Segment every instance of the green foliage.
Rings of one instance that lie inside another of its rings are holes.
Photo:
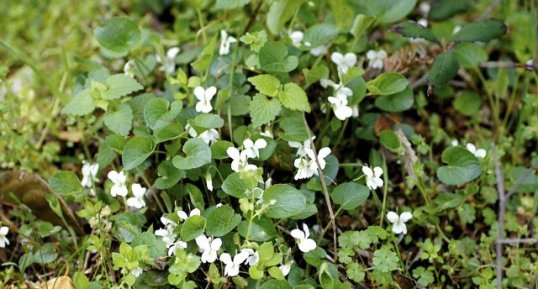
[[[79,180],[76,175],[72,172],[68,171],[60,171],[50,178],[48,181],[52,191],[60,195],[69,195],[74,194],[81,191],[82,187]]]
[[[453,52],[446,52],[437,56],[434,61],[430,71],[429,78],[431,84],[435,87],[441,87],[447,84],[451,80],[455,77],[458,71],[459,67],[456,57]]]
[[[182,150],[185,154],[185,156],[179,156],[174,157],[173,161],[173,165],[177,168],[183,170],[187,170],[197,168],[211,162],[211,151],[209,147],[200,139],[189,139],[183,146]]]
[[[464,25],[458,33],[454,35],[453,40],[457,42],[474,42],[478,41],[485,42],[498,38],[505,34],[506,30],[506,25],[501,21],[493,19],[487,19],[481,21]]]
[[[461,147],[451,147],[444,150],[442,154],[442,161],[448,165],[437,168],[437,177],[444,183],[448,185],[460,185],[476,178],[481,174],[480,164],[477,158],[472,153]]]
[[[127,52],[138,44],[141,40],[141,32],[136,23],[126,18],[120,17],[115,17],[106,21],[97,27],[94,32],[95,37],[101,46],[106,49],[116,53],[123,54]]]

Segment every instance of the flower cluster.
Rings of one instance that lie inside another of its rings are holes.
[[[331,149],[327,147],[320,149],[317,156],[312,146],[313,137],[310,139],[306,140],[302,143],[296,142],[290,142],[287,144],[291,147],[297,148],[297,154],[298,158],[294,160],[294,165],[297,169],[297,172],[295,176],[295,180],[304,179],[308,179],[314,175],[318,175],[318,169],[322,170],[325,168],[326,164],[325,158],[331,153]]]
[[[230,147],[226,150],[228,155],[232,160],[231,167],[233,171],[238,172],[253,170],[257,169],[257,165],[249,164],[248,161],[249,158],[259,158],[260,154],[260,150],[267,146],[267,142],[262,138],[260,138],[255,141],[248,139],[244,139],[242,146],[242,151],[234,147]]]

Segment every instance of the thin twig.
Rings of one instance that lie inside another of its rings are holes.
[[[488,17],[498,5],[500,2],[500,0],[495,0],[495,1],[491,3],[491,4],[484,12],[480,17],[480,19],[483,19]]]
[[[326,204],[327,205],[330,218],[331,225],[333,230],[333,236],[334,256],[335,260],[337,257],[337,247],[336,228],[335,216],[332,208],[332,204],[330,198],[325,180],[325,177],[319,163],[318,154],[313,141],[311,141],[311,147],[314,153],[315,158],[314,159],[316,163],[319,176],[321,182]],[[303,114],[303,122],[310,140],[312,139],[312,134],[304,113]]]
[[[538,239],[532,238],[524,238],[522,239],[500,239],[496,241],[497,243],[506,244],[533,244],[538,243]]]
[[[504,185],[504,177],[500,163],[500,161],[497,154],[495,144],[493,147],[493,156],[495,163],[495,169],[496,183],[497,189],[499,196],[499,202],[498,223],[496,249],[496,270],[497,288],[502,289],[503,267],[503,241],[504,226],[506,207],[506,197]]]
[[[508,200],[509,198],[522,183],[527,180],[527,179],[531,174],[534,170],[532,169],[528,169],[525,175],[518,179],[516,182],[510,189],[506,195],[506,199]]]

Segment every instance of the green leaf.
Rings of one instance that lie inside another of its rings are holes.
[[[296,56],[288,56],[288,51],[287,47],[283,44],[278,42],[268,42],[260,49],[259,56],[259,60],[261,68],[266,71],[271,72],[289,72],[295,69],[298,65],[298,60]]]
[[[234,144],[228,141],[219,140],[212,144],[211,147],[212,158],[215,159],[226,159],[230,157],[227,154],[227,149],[234,146]]]
[[[250,106],[251,101],[251,97],[246,95],[232,95],[229,99],[227,103],[224,104],[222,111],[223,113],[228,114],[229,111],[232,116],[237,116],[244,115],[248,114]]]
[[[339,27],[343,28],[347,28],[351,25],[354,14],[353,8],[348,4],[348,1],[344,0],[328,0],[329,7],[331,8],[335,20]],[[311,47],[317,47],[315,44]]]
[[[402,19],[413,10],[418,0],[366,0],[362,2],[365,8],[366,6],[372,16],[376,16],[377,20],[380,24],[387,24],[396,22]]]
[[[259,288],[260,289],[293,289],[293,288],[287,281],[283,280],[279,280],[273,279],[274,280],[270,280],[262,284]]]
[[[404,111],[410,109],[413,105],[414,101],[414,97],[412,89],[408,85],[403,91],[392,94],[380,96],[376,98],[375,102],[375,106],[385,111],[392,112],[397,112]]]
[[[421,38],[427,40],[431,42],[438,42],[438,40],[435,36],[432,31],[427,28],[420,25],[415,22],[410,22],[410,21],[394,28],[394,31],[406,37],[413,38]]]
[[[467,116],[473,116],[477,114],[481,106],[481,99],[479,95],[472,91],[463,91],[460,95],[455,98],[454,103],[454,108],[461,113]]]
[[[207,215],[207,224],[206,233],[209,235],[218,237],[223,236],[230,232],[240,223],[242,218],[239,214],[236,214],[232,207],[228,205],[225,205],[212,209]]]
[[[339,205],[346,210],[352,210],[358,207],[363,204],[369,198],[370,190],[366,186],[362,185],[352,182],[348,182],[339,185],[333,190],[331,194],[331,198],[333,202]]]
[[[83,188],[78,178],[74,172],[68,171],[60,171],[51,177],[48,181],[50,187],[53,192],[62,195],[71,195],[76,193],[82,191]]]
[[[123,165],[126,170],[130,170],[135,168],[146,160],[153,152],[155,148],[155,143],[152,138],[139,136],[135,136],[135,137],[131,139],[125,144],[124,149],[122,155],[122,161]]]
[[[390,272],[398,269],[398,263],[399,259],[396,253],[391,250],[389,246],[385,245],[379,249],[374,252],[372,262],[376,270],[383,272]]]
[[[62,112],[65,114],[80,116],[85,115],[92,113],[95,108],[94,101],[92,95],[92,89],[85,89],[76,94],[68,104],[63,108]]]
[[[302,142],[308,139],[308,132],[305,127],[301,113],[295,111],[294,113],[281,118],[279,122],[280,128],[285,132],[280,135],[283,139],[287,141]]]
[[[198,133],[205,131],[209,129],[213,129],[220,128],[224,125],[224,120],[219,116],[215,114],[203,113],[205,114],[200,114],[198,115],[193,119],[189,121],[190,125],[197,130]]]
[[[441,54],[436,57],[430,71],[429,78],[431,84],[435,87],[441,87],[445,85],[456,76],[459,68],[459,65],[455,56],[453,52],[446,52]]]
[[[370,27],[374,22],[376,18],[373,16],[371,16],[360,14],[355,17],[354,21],[350,30],[351,34],[356,38],[358,38],[362,36]]]
[[[437,0],[435,1],[431,1],[431,9],[429,13],[428,18],[438,21],[447,19],[455,15],[468,9],[471,5],[471,0],[461,0],[457,1],[449,0]]]
[[[182,149],[186,156],[175,156],[173,159],[173,163],[176,168],[184,170],[187,170],[200,167],[211,162],[211,151],[208,145],[202,140],[198,138],[194,138],[187,140]]]
[[[206,220],[201,216],[196,215],[188,218],[181,226],[180,234],[181,240],[185,241],[186,242],[193,240],[204,232],[206,225]]]
[[[454,51],[458,62],[461,67],[466,68],[472,68],[477,67],[480,63],[488,60],[488,55],[485,49],[476,44],[472,43],[461,43],[456,47]]]
[[[132,242],[130,246],[136,247],[142,245],[146,245],[148,250],[149,256],[154,259],[161,257],[167,256],[166,245],[161,239],[156,237],[154,233],[148,232],[142,232],[135,237]]]
[[[170,140],[174,139],[179,138],[184,130],[183,126],[182,126],[178,123],[173,123],[169,124],[164,127],[154,131],[154,135],[156,143],[161,143]]]
[[[259,75],[252,77],[248,78],[248,81],[262,94],[269,96],[275,96],[278,94],[281,84],[279,80],[275,77],[271,75],[267,74],[261,74],[263,75]]]
[[[369,94],[374,95],[388,95],[396,93],[404,90],[408,86],[408,82],[405,77],[398,73],[391,72],[387,72],[381,74],[374,79],[367,82],[366,84],[368,91],[369,89]]]
[[[127,52],[139,43],[141,39],[141,31],[136,23],[126,18],[120,17],[115,17],[106,21],[97,27],[94,32],[95,37],[100,45],[105,48],[116,53],[123,54]]]
[[[107,111],[104,116],[104,123],[109,129],[118,134],[124,136],[128,136],[130,131],[132,127],[133,116],[131,107],[128,104],[124,103],[119,105],[115,111]]]
[[[442,193],[437,196],[434,200],[434,202],[437,206],[437,210],[442,210],[451,208],[455,208],[461,205],[464,200],[464,196],[460,194],[452,193]]]
[[[307,95],[303,89],[298,85],[294,83],[289,83],[284,86],[282,91],[278,95],[278,97],[284,107],[292,110],[296,110],[308,112],[311,110]]]
[[[246,192],[250,189],[245,182],[241,179],[241,175],[239,173],[235,172],[231,174],[224,180],[224,181],[222,185],[222,190],[227,194],[234,197],[239,198],[246,198]]]
[[[241,236],[245,238],[248,236],[250,241],[263,242],[271,240],[275,238],[278,234],[278,233],[273,222],[268,219],[264,218],[260,218],[258,219],[254,219],[250,226],[248,221],[244,221],[239,224],[238,228],[238,232]],[[250,232],[247,231],[250,230]]]
[[[304,0],[278,0],[272,2],[266,17],[266,24],[270,32],[274,35],[278,35],[286,22],[292,18],[299,9],[301,5],[306,1]]]
[[[381,144],[391,151],[394,152],[398,152],[399,148],[400,149],[401,145],[400,141],[396,134],[391,130],[383,130],[380,134],[380,140]]]
[[[328,67],[322,64],[319,65],[311,69],[303,69],[303,73],[308,84],[312,84],[320,80],[320,79],[324,79],[328,78],[329,72],[329,71]]]
[[[176,169],[173,165],[171,160],[167,160],[160,163],[158,167],[158,175],[160,176],[155,182],[155,186],[159,189],[163,190],[171,187],[178,183],[181,179],[185,177],[186,175],[185,171]]]
[[[331,24],[323,23],[321,24],[317,24],[310,27],[304,34],[304,42],[310,43],[310,47],[317,47],[328,44],[331,41],[337,36],[339,31],[337,27]]]
[[[507,29],[505,24],[501,21],[494,19],[486,19],[481,21],[464,25],[458,33],[453,37],[453,41],[460,42],[476,42],[474,41],[486,42],[494,39],[499,38],[505,34]]]
[[[148,102],[144,108],[143,112],[145,121],[149,128],[153,130],[158,130],[166,126],[178,115],[182,108],[182,103],[178,101],[173,102],[169,110],[170,102],[164,98],[153,98]]]
[[[284,219],[296,215],[307,208],[306,200],[303,194],[295,188],[290,185],[284,184],[277,184],[268,188],[265,192],[263,196],[264,203],[271,204],[265,213],[267,217],[278,219]]]
[[[279,99],[269,99],[265,96],[257,93],[254,97],[250,105],[250,115],[252,120],[252,124],[256,127],[259,127],[270,122],[274,120],[281,110],[281,105]]]
[[[111,76],[106,79],[107,90],[102,93],[102,98],[109,100],[117,99],[134,92],[143,89],[143,86],[139,83],[133,78],[124,74],[116,74]]]
[[[219,10],[221,9],[228,10],[240,8],[251,2],[251,0],[217,0],[214,8]]]
[[[208,68],[215,52],[217,38],[213,37],[209,42],[210,43],[207,43],[195,62],[194,62],[190,65],[201,74],[201,75],[205,73],[205,72]]]
[[[477,158],[472,153],[461,147],[451,147],[444,150],[441,157],[446,166],[443,166],[437,169],[437,176],[444,184],[451,185],[460,185],[475,179],[481,174],[480,164]]]

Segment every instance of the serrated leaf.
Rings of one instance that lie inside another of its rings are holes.
[[[420,25],[415,22],[407,22],[403,24],[394,28],[394,31],[406,37],[413,38],[421,38],[427,40],[431,42],[438,42],[438,40],[435,36],[432,31],[427,28]]]
[[[283,86],[283,90],[279,92],[278,97],[283,106],[289,109],[294,110],[309,112],[311,110],[307,95],[303,89],[298,85],[294,83],[289,83]]]
[[[259,92],[260,93],[269,96],[275,96],[278,94],[281,84],[277,77],[267,74],[261,74],[263,75],[259,75],[252,77],[248,78],[248,80]]]
[[[441,54],[436,57],[432,66],[430,70],[429,79],[432,86],[437,87],[441,87],[445,85],[456,76],[459,68],[459,65],[455,56],[453,52],[446,52]]]
[[[94,33],[97,40],[100,45],[105,48],[116,53],[123,54],[127,52],[139,43],[141,39],[141,31],[136,23],[126,18],[120,17],[116,17],[108,20],[103,23],[96,28]]]
[[[132,127],[133,115],[131,107],[128,104],[124,103],[117,107],[117,110],[113,111],[107,111],[104,116],[104,122],[107,127],[114,132],[120,135],[124,136],[128,136],[130,131]]]
[[[219,237],[225,235],[234,229],[240,223],[242,218],[239,214],[236,214],[232,207],[228,205],[225,205],[215,208],[208,213],[206,217],[207,218],[206,233],[209,235]]]
[[[63,108],[62,112],[66,114],[79,116],[86,115],[92,113],[95,108],[94,101],[91,92],[93,91],[90,89],[85,89],[76,94],[70,102]]]
[[[173,159],[173,163],[176,168],[184,170],[187,170],[200,167],[211,162],[211,151],[208,145],[202,140],[198,138],[193,138],[186,141],[182,149],[185,154],[185,157],[181,156],[175,156]]]
[[[180,233],[181,240],[187,242],[192,240],[203,233],[205,229],[206,224],[206,220],[202,217],[197,215],[189,217],[181,226]]]
[[[260,94],[256,94],[250,104],[250,114],[253,126],[259,127],[270,122],[274,120],[281,110],[281,102],[277,99],[269,99],[265,96]]]
[[[116,74],[111,76],[106,79],[107,90],[102,93],[102,98],[109,100],[117,99],[134,92],[143,89],[143,86],[139,83],[133,78],[124,74]]]
[[[353,182],[349,182],[338,185],[331,193],[331,198],[333,202],[339,205],[346,210],[352,210],[358,207],[363,204],[369,198],[370,191],[367,187]]]
[[[251,2],[251,0],[217,0],[215,5],[215,9],[229,10],[234,9],[240,8]]]
[[[145,121],[149,128],[153,130],[158,130],[166,126],[178,115],[182,108],[182,103],[177,101],[173,102],[171,107],[169,101],[164,98],[153,98],[148,102],[144,108],[143,112]]]
[[[122,161],[123,165],[126,170],[130,170],[135,168],[147,159],[153,152],[155,148],[155,143],[152,138],[139,136],[135,136],[126,143],[123,149],[122,157]]]
[[[453,41],[460,42],[476,42],[474,41],[486,42],[498,38],[502,37],[506,32],[506,25],[501,21],[494,19],[488,19],[477,22],[468,24],[463,26],[458,33],[454,34]]]
[[[437,169],[437,176],[444,184],[451,185],[460,185],[475,179],[481,174],[480,164],[477,158],[470,152],[464,148],[460,147],[451,147],[444,150],[441,157],[446,166],[443,166]]]
[[[391,72],[387,72],[381,74],[374,79],[367,82],[366,86],[369,91],[369,94],[374,95],[388,95],[392,94],[397,93],[404,90],[408,86],[408,82],[406,78],[402,75],[398,73]]]
[[[295,69],[298,65],[298,60],[296,56],[292,56],[288,55],[288,51],[287,47],[283,44],[278,42],[268,42],[260,49],[259,56],[259,62],[262,69],[269,72],[289,72]]]
[[[50,187],[53,192],[60,195],[71,195],[81,191],[83,188],[78,178],[74,172],[68,171],[60,171],[51,177],[48,181]]]

